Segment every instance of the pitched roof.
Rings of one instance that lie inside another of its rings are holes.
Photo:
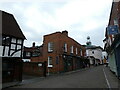
[[[26,39],[18,24],[13,15],[6,12],[0,10],[0,13],[2,13],[2,34],[3,34],[15,37],[23,39]],[[0,33],[1,35],[1,31]]]
[[[53,33],[45,35],[43,36],[46,37],[47,36],[59,34],[64,35],[63,32],[69,32],[65,30],[65,31],[60,32],[60,31]],[[65,36],[68,38],[74,42],[75,42],[79,45],[82,46],[82,45],[72,38],[68,36]]]
[[[103,48],[99,46],[97,46],[91,45],[93,46],[88,46],[85,48],[90,49],[99,49],[103,50]]]

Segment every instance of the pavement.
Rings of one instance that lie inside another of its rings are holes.
[[[24,77],[24,80],[18,85],[10,88],[110,88],[108,89],[115,88],[120,89],[120,80],[110,71],[109,67],[106,67],[103,65],[100,66],[92,67],[78,70],[64,73],[60,74],[53,75],[45,77],[32,77],[32,76],[26,79]]]
[[[111,88],[119,88],[120,90],[120,81],[117,77],[113,72],[111,72],[109,67],[104,67],[103,71],[104,69],[106,76],[106,82],[108,83],[108,87]]]

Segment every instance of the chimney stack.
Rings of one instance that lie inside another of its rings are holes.
[[[68,36],[68,31],[64,30],[66,31],[62,31],[62,34]]]
[[[34,41],[32,47],[35,47],[35,43]]]

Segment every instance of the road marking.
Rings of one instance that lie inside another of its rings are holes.
[[[105,70],[104,72],[104,67],[103,69],[104,74],[107,84],[109,89],[111,89],[111,87],[106,75]]]

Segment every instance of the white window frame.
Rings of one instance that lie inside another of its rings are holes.
[[[67,52],[67,44],[65,42],[64,47],[64,52]]]
[[[53,58],[51,56],[48,56],[48,67],[53,67],[53,65],[52,64],[50,64],[50,57],[52,61],[53,61]],[[52,62],[53,63],[53,62]]]
[[[82,57],[82,49],[80,49],[80,54]]]
[[[78,54],[78,49],[76,47],[76,54]]]
[[[22,44],[22,39],[18,39],[17,43],[20,44]]]
[[[30,52],[26,52],[26,56],[29,57],[30,57]]]
[[[114,19],[114,25],[118,25],[118,19],[116,19],[118,18]]]
[[[48,45],[48,52],[53,52],[53,46],[54,48],[53,43],[54,42],[49,42]]]
[[[73,46],[71,46],[71,53],[73,53]]]
[[[16,43],[16,38],[12,38],[12,43]]]

